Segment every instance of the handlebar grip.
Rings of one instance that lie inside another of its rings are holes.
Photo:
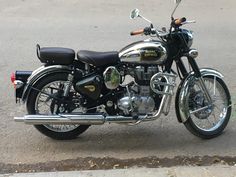
[[[176,19],[174,22],[175,25],[182,25],[180,24],[186,21],[186,18],[184,17],[182,18]]]
[[[136,30],[131,32],[130,35],[134,35],[143,34],[144,33],[144,29],[139,29],[141,30]]]

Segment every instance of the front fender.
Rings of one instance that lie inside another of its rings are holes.
[[[187,95],[189,91],[191,83],[195,80],[195,77],[194,72],[190,72],[186,77],[187,78],[183,79],[179,86],[177,90],[176,98],[175,102],[176,114],[179,122],[183,123],[186,122],[189,117],[190,116],[188,110],[185,108],[189,105],[186,104],[188,104],[186,98],[187,100]],[[218,71],[214,69],[208,68],[204,68],[200,69],[200,72],[203,77],[206,76],[212,76],[220,78],[221,78],[225,77]]]
[[[35,70],[28,79],[22,95],[22,100],[24,103],[28,96],[31,90],[33,85],[42,78],[47,75],[50,74],[64,72],[69,72],[73,71],[71,66],[59,65],[54,65],[50,66],[43,66]]]

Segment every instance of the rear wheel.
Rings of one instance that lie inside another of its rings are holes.
[[[189,131],[193,134],[199,137],[206,139],[213,138],[221,134],[225,128],[229,121],[231,113],[231,101],[230,94],[226,85],[222,79],[217,77],[209,76],[204,76],[203,79],[205,83],[207,89],[212,99],[213,104],[209,104],[204,93],[201,88],[199,83],[196,79],[191,85],[186,97],[186,107],[184,108],[188,113],[190,115],[187,120],[184,124]],[[177,116],[181,116],[179,110],[180,108],[178,104],[179,96],[180,96],[178,91],[177,95],[176,108]]]
[[[76,95],[77,99],[78,97],[77,93],[72,89],[70,91],[68,96],[65,101],[59,101],[53,98],[61,98],[64,91],[65,85],[67,84],[67,80],[68,74],[66,73],[57,73],[59,74],[50,75],[46,76],[34,85],[32,90],[29,95],[26,103],[28,114],[46,114],[46,115],[63,113],[78,112],[83,112],[83,109],[79,108],[74,104],[70,102]],[[49,124],[45,125],[35,125],[35,128],[45,135],[51,138],[59,140],[66,140],[75,139],[79,135],[86,131],[90,125],[80,125],[68,124],[58,125]],[[36,90],[42,91],[40,92]]]

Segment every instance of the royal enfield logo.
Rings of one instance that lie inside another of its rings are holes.
[[[91,92],[94,92],[96,89],[97,88],[93,85],[87,85],[83,87],[87,89]]]
[[[157,57],[158,56],[156,51],[154,50],[145,50],[144,53],[144,57]]]

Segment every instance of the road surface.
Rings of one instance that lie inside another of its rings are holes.
[[[0,64],[0,113],[1,117],[0,130],[0,164],[33,164],[41,162],[59,161],[68,159],[85,158],[89,157],[96,158],[108,157],[118,159],[126,159],[152,157],[163,158],[173,158],[177,156],[185,156],[189,157],[196,156],[236,156],[236,114],[234,108],[232,117],[226,131],[220,137],[210,140],[202,140],[189,133],[182,124],[177,123],[173,104],[171,113],[166,117],[162,116],[159,120],[134,126],[129,126],[108,124],[100,126],[93,126],[77,139],[72,141],[55,141],[44,136],[31,126],[14,122],[12,117],[25,115],[25,105],[15,105],[13,88],[10,82],[10,75],[13,70],[33,70],[41,65],[36,56],[35,46],[38,42],[42,46],[56,46],[72,48],[76,51],[82,49],[102,51],[117,50],[136,40],[145,39],[145,36],[137,37],[129,36],[130,31],[147,26],[147,22],[140,19],[130,20],[129,13],[134,8],[139,8],[142,14],[153,21],[156,26],[160,27],[169,25],[171,12],[174,6],[173,1],[153,0],[138,1],[132,0],[97,0],[74,0],[66,1],[46,0],[36,1],[24,0],[6,1],[0,0],[0,51],[1,55]],[[235,30],[236,25],[235,14],[236,1],[232,0],[224,1],[219,0],[195,1],[184,0],[176,13],[176,17],[186,16],[189,20],[194,20],[198,23],[185,26],[195,31],[194,45],[199,51],[199,57],[197,61],[201,67],[212,67],[221,71],[225,76],[225,80],[229,87],[234,104],[236,100],[236,60],[235,55],[236,47],[235,43],[236,39]]]

